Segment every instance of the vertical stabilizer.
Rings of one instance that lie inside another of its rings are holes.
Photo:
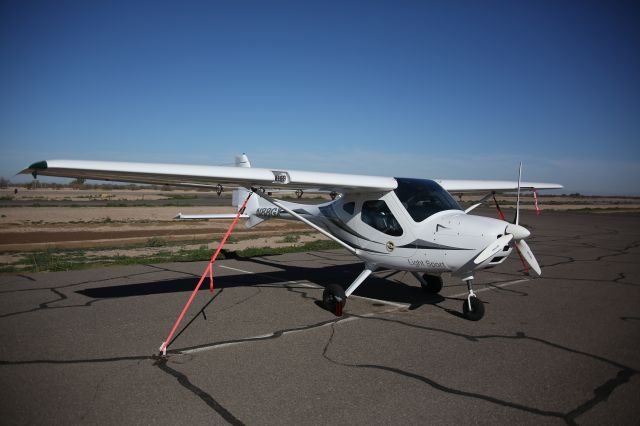
[[[269,214],[276,216],[275,212],[279,212],[279,209],[272,204],[257,196],[249,198],[244,214],[249,217],[245,225],[248,228],[252,228],[263,222],[271,217]],[[246,198],[249,194],[249,190],[245,188],[237,188],[232,193],[232,205],[238,209],[239,209]],[[244,153],[235,157],[235,167],[251,167],[250,161],[245,153]],[[266,215],[258,215],[260,210],[264,211]]]
[[[270,212],[275,211],[276,207],[257,196],[255,196],[250,198],[243,213],[250,218],[245,224],[246,228],[251,228],[261,223],[270,217],[259,217],[257,214],[260,209],[266,209]],[[244,188],[238,188],[232,192],[232,205],[239,209],[250,192]]]
[[[251,167],[250,161],[249,160],[245,153],[241,154],[243,155],[236,156],[235,161],[235,166],[238,167]]]

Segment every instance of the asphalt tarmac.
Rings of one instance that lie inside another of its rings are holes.
[[[368,279],[348,301],[343,317],[338,318],[320,307],[322,288],[330,283],[349,284],[362,269],[357,259],[342,250],[216,262],[214,293],[204,284],[168,351],[167,360],[155,356],[207,263],[198,262],[124,267],[0,277],[0,423],[9,424],[319,424],[639,424],[640,413],[640,214],[589,214],[545,212],[539,217],[524,211],[522,222],[533,230],[529,242],[543,269],[543,278],[526,277],[515,254],[500,267],[477,274],[475,287],[487,310],[480,322],[466,321],[460,314],[467,287],[447,275],[441,296],[426,296],[410,273],[381,271]]]

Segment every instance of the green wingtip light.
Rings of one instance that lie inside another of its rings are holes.
[[[40,161],[34,163],[29,166],[29,169],[36,169],[40,170],[47,169],[48,166],[46,161]]]
[[[47,169],[48,166],[46,161],[40,161],[35,163],[34,163],[29,166],[29,169],[34,170],[32,171],[32,175],[36,180],[38,170],[42,170]]]

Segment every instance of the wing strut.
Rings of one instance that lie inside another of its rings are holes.
[[[359,255],[359,250],[347,244],[333,235],[295,212],[277,200],[263,193],[252,188],[253,191],[258,195],[288,213],[292,216],[313,228],[324,235],[336,242],[342,246],[355,255]]]
[[[172,343],[172,338],[176,330],[186,313],[199,289],[207,276],[209,277],[210,285],[210,291],[213,292],[213,264],[217,258],[234,227],[243,213],[248,202],[253,192],[250,191],[242,206],[239,210],[228,230],[208,264],[199,281],[170,332],[167,338],[162,344],[159,349],[162,356],[166,356],[167,346]]]

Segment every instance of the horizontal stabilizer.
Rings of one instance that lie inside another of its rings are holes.
[[[190,220],[213,219],[235,219],[237,213],[221,214],[199,214],[187,215],[180,213],[173,218],[180,220]],[[244,218],[248,218],[249,216],[243,214],[239,217]]]
[[[255,215],[251,215],[245,225],[246,228],[249,229],[253,228],[268,219],[268,217],[260,217]]]

